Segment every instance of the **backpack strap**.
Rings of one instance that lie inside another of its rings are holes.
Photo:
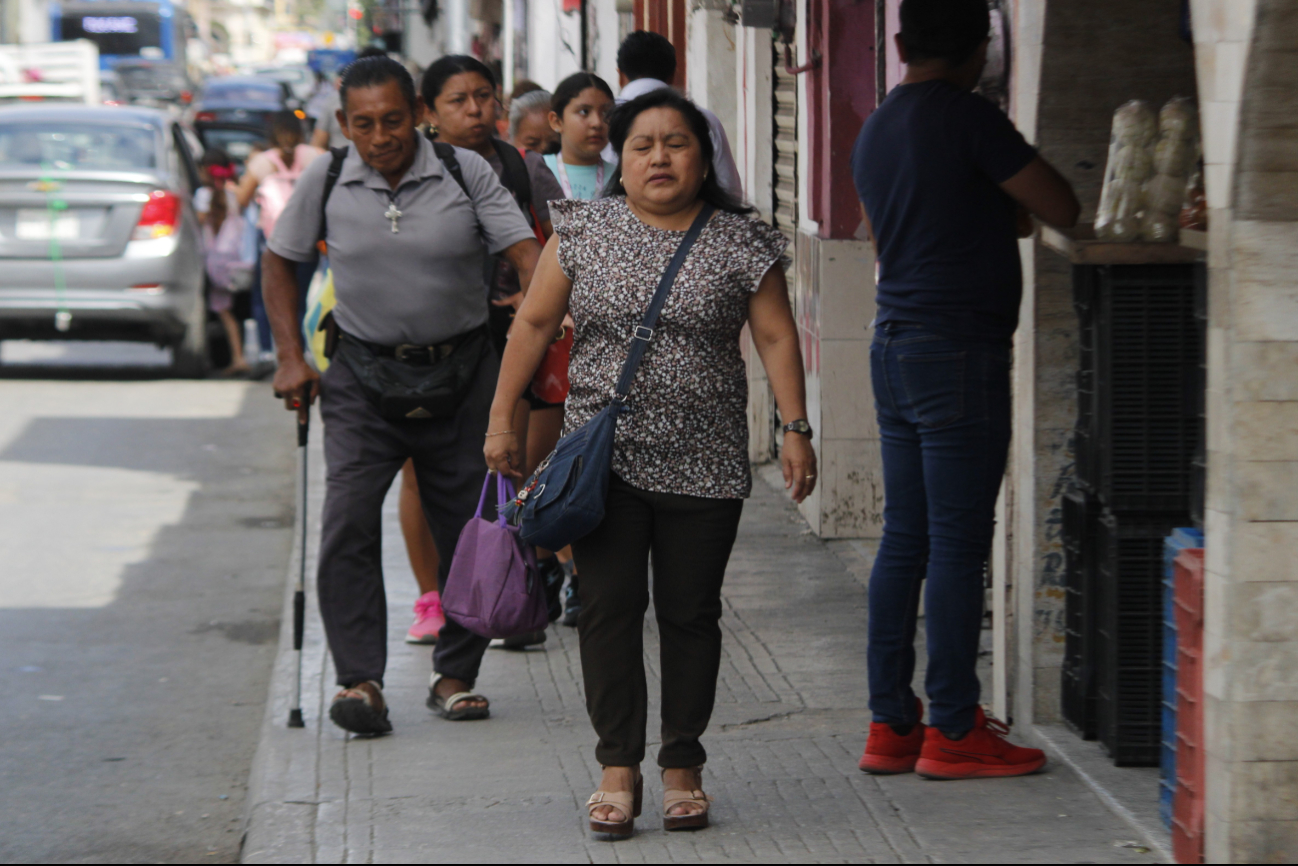
[[[453,146],[432,138],[431,131],[428,135],[436,154],[448,170],[469,199],[473,202],[473,198],[468,188],[465,180]]]
[[[525,214],[529,212],[532,204],[532,190],[530,176],[523,156],[518,149],[498,138],[491,139],[493,146],[501,160],[504,170],[503,183],[510,191]]]
[[[672,287],[674,280],[690,249],[715,210],[713,205],[705,203],[684,237],[660,280],[650,304],[640,324],[634,331],[630,351],[616,386],[613,402],[623,406],[629,394],[632,382],[643,356],[654,333],[654,328]]]
[[[320,208],[320,224],[317,241],[317,248],[321,254],[327,254],[327,219],[326,208],[330,197],[340,175],[348,151],[347,147],[330,148],[331,162],[325,180]]]

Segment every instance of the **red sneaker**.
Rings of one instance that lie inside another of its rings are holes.
[[[922,778],[941,780],[1028,775],[1039,770],[1047,763],[1044,753],[1040,750],[1015,746],[1004,739],[1009,732],[1009,726],[994,718],[988,719],[980,706],[976,711],[975,725],[961,740],[951,740],[935,727],[928,727],[922,749],[915,770]]]
[[[925,740],[926,726],[918,721],[923,717],[923,706],[921,701],[917,698],[917,721],[909,734],[900,737],[887,723],[872,722],[863,754],[858,765],[863,772],[880,775],[898,774],[912,771],[915,767]]]

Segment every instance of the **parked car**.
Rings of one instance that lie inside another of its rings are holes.
[[[0,339],[142,340],[173,349],[173,372],[185,376],[203,375],[208,366],[204,273],[200,229],[190,201],[199,181],[195,155],[181,125],[160,110],[127,106],[48,105],[0,109]]]
[[[271,123],[275,114],[285,109],[300,110],[300,105],[287,83],[252,76],[228,76],[208,79],[194,105],[193,118],[195,125],[202,123],[234,124],[263,128],[265,138],[269,139]]]
[[[99,74],[100,102],[106,105],[122,105],[128,103],[124,84],[119,76],[111,70],[101,70]]]
[[[300,102],[305,103],[310,97],[315,88],[315,77],[313,72],[307,65],[285,65],[281,66],[267,65],[254,67],[249,73],[254,76],[283,82],[289,85],[294,95]]]
[[[194,86],[182,67],[172,62],[157,60],[132,60],[116,64],[114,70],[122,81],[127,101],[132,103],[160,107],[167,105],[187,105],[192,101]]]

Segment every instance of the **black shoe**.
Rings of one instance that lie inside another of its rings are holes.
[[[565,570],[568,574],[569,579],[564,595],[564,606],[562,620],[563,625],[571,627],[577,627],[581,606],[578,585],[578,577],[570,563],[566,563]]]
[[[546,640],[546,633],[543,629],[506,638],[492,640],[490,646],[494,648],[500,648],[512,650],[522,650],[532,646],[544,644]]]
[[[561,616],[563,609],[561,598],[561,590],[564,582],[565,572],[557,557],[552,555],[538,563],[539,571],[544,581],[544,585],[549,621],[554,622]]]

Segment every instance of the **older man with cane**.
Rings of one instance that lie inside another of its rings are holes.
[[[330,719],[353,734],[382,734],[392,730],[381,689],[386,661],[386,608],[380,552],[382,502],[404,460],[413,458],[424,509],[439,549],[450,552],[475,508],[482,478],[481,449],[499,363],[486,330],[488,306],[481,280],[484,255],[501,254],[515,266],[525,289],[541,250],[529,226],[487,162],[475,153],[434,143],[418,135],[415,126],[424,111],[407,70],[385,56],[357,60],[342,74],[340,121],[352,145],[308,166],[277,224],[263,261],[266,300],[280,360],[273,387],[289,409],[304,416],[317,393],[321,398],[327,478],[318,579],[320,607],[341,690],[330,705]],[[489,701],[472,690],[487,641],[449,619],[437,643],[427,706],[449,720],[486,718]],[[333,362],[321,378],[304,362],[293,263],[311,259],[320,240],[327,245],[337,298],[329,352]],[[451,558],[442,559],[438,588],[444,588]]]

